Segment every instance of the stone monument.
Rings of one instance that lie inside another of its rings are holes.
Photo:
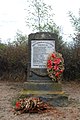
[[[27,95],[28,96],[34,96],[39,97],[45,101],[49,102],[51,104],[56,106],[60,106],[65,105],[65,104],[68,99],[68,98],[64,93],[62,90],[61,84],[60,83],[56,83],[54,82],[48,77],[47,72],[46,64],[47,62],[47,58],[49,54],[55,51],[55,43],[57,39],[57,35],[53,33],[47,32],[36,32],[38,33],[33,33],[29,35],[28,40],[28,58],[27,75],[27,82],[24,83],[24,89],[25,89],[22,93],[23,95],[23,93]]]
[[[43,80],[48,80],[46,81],[50,80],[48,76],[47,75],[46,67],[47,59],[47,58],[50,53],[55,51],[55,40],[57,39],[57,35],[55,34],[49,33],[45,33],[41,32],[41,33],[30,34],[28,40],[28,67],[27,76],[27,80],[31,81],[36,80],[40,82]]]

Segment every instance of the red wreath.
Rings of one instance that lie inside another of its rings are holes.
[[[53,81],[57,81],[60,80],[61,77],[64,70],[64,60],[61,53],[55,52],[51,54],[50,54],[48,58],[47,65],[47,69],[48,75]]]

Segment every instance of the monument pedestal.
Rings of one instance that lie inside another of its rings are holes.
[[[31,97],[38,97],[42,99],[43,101],[48,103],[54,106],[67,106],[68,104],[68,96],[62,91],[62,87],[60,83],[52,83],[54,82],[50,83],[52,82],[48,83],[46,83],[42,82],[44,83],[40,82],[41,83],[37,82],[25,82],[24,85],[24,87],[22,91],[21,90],[21,94],[22,96]]]

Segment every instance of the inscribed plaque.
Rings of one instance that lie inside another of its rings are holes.
[[[31,43],[31,68],[46,68],[47,59],[49,54],[55,51],[55,41],[51,40],[32,40]]]

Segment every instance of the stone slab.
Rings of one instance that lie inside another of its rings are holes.
[[[52,83],[47,83],[39,82],[41,83],[35,82],[25,82],[24,85],[24,89],[28,90],[29,91],[54,91],[52,92],[57,91],[62,91],[62,87],[60,83],[56,83],[50,82]]]

